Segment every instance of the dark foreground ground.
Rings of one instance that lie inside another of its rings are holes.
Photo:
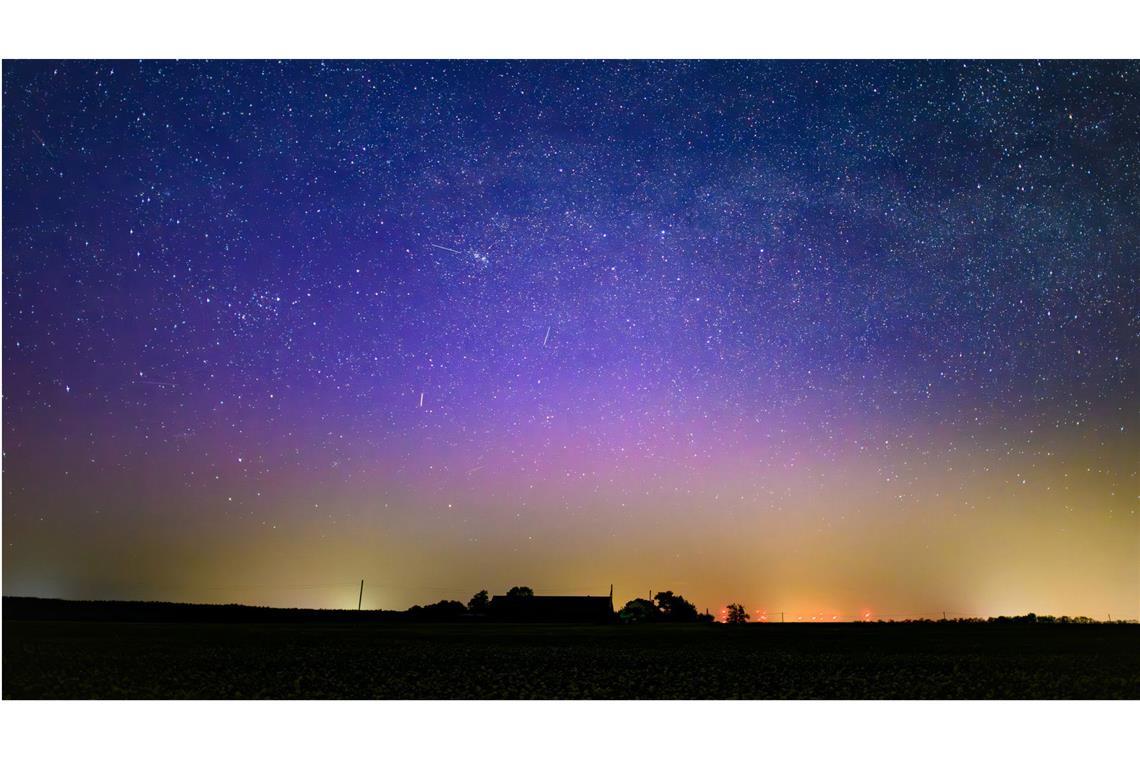
[[[742,626],[564,626],[366,622],[245,623],[95,622],[5,620],[3,628],[3,698],[239,698],[473,699],[588,698],[603,699],[730,698],[771,699],[1140,698],[1140,626],[1093,625],[775,624]]]

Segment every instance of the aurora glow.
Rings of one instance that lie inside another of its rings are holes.
[[[395,608],[524,583],[543,593],[604,593],[613,582],[618,601],[668,588],[714,610],[731,601],[792,616],[1055,614],[1140,617],[1140,534],[1137,529],[1137,246],[1140,239],[1140,67],[1130,62],[917,62],[34,62],[4,62],[3,161],[4,594],[354,607],[361,576],[367,605]]]

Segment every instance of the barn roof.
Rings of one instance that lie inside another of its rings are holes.
[[[611,596],[505,596],[497,595],[491,599],[489,612],[493,616],[501,619],[522,620],[540,622],[608,622],[614,614]]]

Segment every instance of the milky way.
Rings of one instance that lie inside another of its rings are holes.
[[[525,583],[541,591],[603,593],[615,582],[619,600],[669,587],[712,608],[728,602],[814,614],[1047,613],[1138,615],[1140,538],[1137,528],[1137,246],[1140,239],[1140,67],[1133,63],[986,62],[5,62],[3,85],[4,593],[348,606],[363,575],[371,605],[393,607]]]

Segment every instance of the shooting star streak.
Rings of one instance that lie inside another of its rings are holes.
[[[490,263],[487,255],[473,250],[467,253],[451,248],[432,243],[428,244],[438,249],[450,252],[465,258],[470,257],[475,261],[484,264]]]
[[[33,129],[32,128],[31,132],[39,142],[44,149],[53,159],[57,158],[55,154],[47,144],[46,142],[37,130]]]
[[[543,346],[545,348],[547,344],[548,340],[550,336],[551,329],[549,326],[544,337]]]
[[[424,397],[424,392],[421,392],[419,397],[419,401],[418,408],[422,408],[423,407]]]

